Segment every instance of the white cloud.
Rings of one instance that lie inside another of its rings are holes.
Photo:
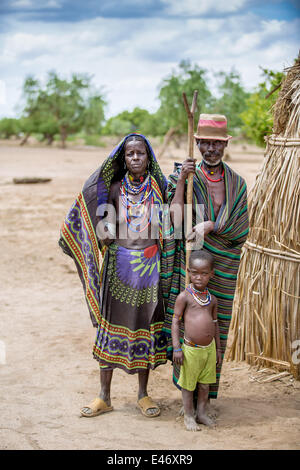
[[[37,2],[33,0],[12,0],[14,1],[10,1],[10,7],[17,9],[21,9],[25,8],[32,9],[32,8],[37,9],[58,8],[62,7],[61,6],[60,2],[57,0],[49,0],[41,2]]]
[[[42,34],[36,35],[29,33],[16,33],[12,35],[7,37],[4,43],[3,56],[10,62],[20,59],[25,55],[26,56],[30,55],[34,58],[37,54],[41,54],[45,51],[52,50],[51,42],[49,36]]]
[[[163,0],[163,3],[166,4],[168,13],[170,14],[179,15],[179,14],[184,16],[189,15],[204,15],[208,13],[233,13],[237,11],[246,4],[246,0],[182,0]]]
[[[244,85],[250,88],[259,82],[261,72],[258,65],[281,71],[285,66],[290,64],[298,52],[299,20],[287,21],[261,21],[259,17],[249,14],[235,15],[225,18],[189,18],[183,19],[167,17],[140,19],[112,19],[96,18],[75,23],[16,23],[9,34],[4,32],[0,37],[4,41],[0,51],[0,59],[1,79],[5,82],[7,99],[0,109],[0,115],[14,115],[14,105],[19,102],[22,84],[26,75],[31,74],[44,81],[48,71],[55,70],[61,75],[67,76],[73,72],[88,73],[94,76],[93,83],[99,87],[105,87],[109,104],[108,115],[113,115],[125,109],[132,109],[137,105],[153,111],[157,108],[158,85],[177,65],[181,59],[188,59],[202,67],[211,71],[209,86],[214,86],[213,73],[221,70],[230,71],[233,67],[241,73]],[[190,12],[195,2],[190,2],[186,5]],[[220,2],[217,8],[226,7],[225,2]],[[229,4],[238,6],[238,1]],[[180,3],[171,1],[176,6]],[[202,2],[206,5],[213,2]]]
[[[11,7],[16,8],[31,8],[35,5],[34,4],[32,0],[15,0],[11,2]]]
[[[61,8],[61,4],[56,0],[49,0],[49,1],[45,3],[45,8]]]

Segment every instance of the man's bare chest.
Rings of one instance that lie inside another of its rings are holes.
[[[225,186],[224,181],[216,182],[212,182],[208,181],[207,184],[207,190],[212,202],[215,217],[217,217],[220,210],[220,209],[225,201]]]

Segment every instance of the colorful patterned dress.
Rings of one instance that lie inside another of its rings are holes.
[[[203,248],[209,251],[215,258],[215,273],[208,285],[208,289],[218,299],[218,321],[222,352],[222,356],[224,356],[231,319],[233,302],[239,265],[242,246],[246,240],[249,229],[247,206],[247,190],[245,181],[224,162],[224,174],[226,199],[220,210],[217,218],[215,218],[211,197],[208,192],[205,177],[198,167],[194,176],[193,205],[201,204],[204,209],[204,221],[211,220],[215,222],[215,229],[205,237]],[[184,239],[177,240],[173,258],[172,276],[170,292],[167,302],[165,329],[169,337],[168,346],[168,358],[172,354],[171,331],[172,316],[177,295],[185,289],[185,276],[186,272],[185,259],[185,243]],[[177,170],[169,177],[168,196],[169,203],[171,203],[175,193],[180,167],[177,163]],[[217,383],[210,386],[209,398],[217,398],[221,368],[221,364],[217,369]],[[181,367],[174,364],[173,373],[174,384],[180,388],[177,384]],[[196,215],[194,211],[193,218],[193,226],[196,222]],[[181,329],[181,341],[183,341],[183,323]]]
[[[64,252],[74,259],[83,287],[92,322],[97,329],[97,334],[92,354],[99,363],[101,368],[120,368],[131,374],[147,369],[153,369],[159,365],[166,363],[166,335],[163,329],[165,312],[163,298],[168,299],[169,281],[161,273],[161,259],[166,239],[163,235],[163,230],[168,231],[163,223],[164,203],[163,196],[167,187],[167,182],[160,169],[148,140],[143,135],[150,162],[149,172],[150,172],[154,203],[158,206],[159,220],[159,237],[156,244],[144,249],[128,249],[114,242],[107,247],[97,236],[97,225],[102,218],[98,208],[107,203],[111,182],[120,181],[125,174],[124,165],[124,145],[128,137],[127,135],[113,151],[100,168],[87,180],[82,191],[74,203],[62,227],[59,243]],[[103,259],[101,267],[99,261],[99,248],[100,246]],[[168,260],[164,259],[164,265],[168,266]]]
[[[120,367],[130,374],[146,368],[153,368],[166,362],[166,336],[162,330],[164,321],[164,308],[160,283],[160,257],[157,244],[141,250],[131,250],[112,242],[105,255],[102,279],[102,287],[100,295],[102,302],[102,319],[97,331],[97,336],[94,348],[94,356],[100,363],[100,367]]]

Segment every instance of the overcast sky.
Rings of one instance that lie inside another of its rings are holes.
[[[180,60],[187,59],[210,71],[209,87],[214,88],[214,73],[221,70],[229,71],[234,67],[241,75],[244,86],[250,90],[261,80],[260,66],[282,71],[284,67],[292,65],[294,58],[298,55],[300,44],[300,9],[298,0],[100,0],[0,0],[0,116],[16,116],[20,102],[22,85],[26,76],[31,74],[43,81],[49,70],[55,70],[63,77],[70,77],[71,72],[83,72],[93,75],[93,84],[105,91],[108,104],[106,116],[114,115],[126,109],[131,110],[136,106],[144,107],[153,113],[158,107],[158,88],[162,80],[177,67]]]

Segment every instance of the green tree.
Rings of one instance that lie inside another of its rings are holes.
[[[284,75],[282,72],[277,72],[266,69],[261,69],[265,80],[259,84],[255,91],[249,97],[246,101],[247,109],[240,114],[243,124],[242,129],[246,136],[260,146],[264,146],[265,142],[264,137],[272,133],[273,120],[272,111],[272,107],[275,103],[278,97],[279,87]],[[271,93],[274,89],[275,91]]]
[[[0,134],[1,138],[8,139],[12,136],[17,136],[20,132],[20,123],[18,119],[12,118],[4,118],[0,120]]]
[[[131,122],[123,118],[123,119],[119,117],[119,115],[112,117],[108,120],[106,124],[102,130],[103,135],[114,135],[119,137],[120,138],[125,135],[130,133],[133,132],[132,126]]]
[[[106,103],[103,97],[100,93],[96,92],[88,96],[83,114],[84,130],[87,135],[97,134],[99,135],[103,126],[104,118],[104,110]]]
[[[233,70],[228,73],[222,71],[217,74],[217,78],[219,82],[218,89],[220,96],[215,102],[212,108],[212,112],[223,114],[227,117],[229,129],[229,132],[236,136],[240,132],[243,124],[240,114],[246,110],[247,106],[246,101],[249,97],[250,93],[246,92],[241,83],[240,75],[237,71]]]
[[[143,108],[135,107],[133,111],[124,111],[115,116],[111,117],[107,122],[102,131],[103,134],[108,135],[117,135],[120,137],[131,132],[137,132],[141,133],[145,135],[151,135],[153,136],[157,134],[159,128],[155,114],[152,114]]]
[[[33,132],[42,134],[44,139],[48,139],[48,143],[52,142],[56,134],[60,135],[62,147],[65,147],[65,143],[68,135],[78,132],[83,129],[88,133],[100,132],[101,126],[104,119],[104,110],[105,102],[101,94],[93,92],[91,88],[91,77],[84,74],[73,74],[71,80],[62,79],[54,72],[48,72],[48,81],[43,89],[39,82],[32,77],[28,77],[25,81],[23,88],[23,92],[26,102],[22,120],[23,131],[25,134],[25,140]]]
[[[211,93],[207,86],[206,70],[201,68],[197,65],[193,65],[188,61],[182,61],[179,65],[177,72],[175,71],[161,82],[159,94],[160,106],[156,116],[160,120],[161,134],[165,134],[170,128],[175,128],[179,134],[187,132],[187,117],[183,102],[182,93],[185,92],[190,105],[193,97],[194,90],[198,90],[198,98],[197,102],[196,115],[199,115],[199,109],[203,113],[207,112],[211,109],[213,102],[213,98]]]
[[[89,87],[90,81],[89,77],[73,74],[71,81],[69,81],[59,78],[56,72],[50,72],[48,78],[45,91],[41,91],[41,99],[48,109],[49,113],[54,119],[57,125],[61,140],[62,147],[64,148],[66,140],[69,134],[78,132],[84,127],[84,117],[85,105],[83,93]]]
[[[23,98],[26,103],[23,113],[20,119],[20,128],[24,136],[21,142],[21,145],[24,145],[31,134],[35,132],[39,132],[39,125],[42,119],[39,112],[39,108],[38,104],[40,89],[40,85],[39,81],[32,76],[28,76],[25,80],[23,87]]]

